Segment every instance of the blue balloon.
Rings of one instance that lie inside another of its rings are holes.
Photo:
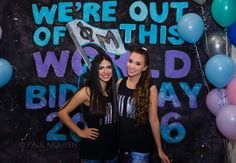
[[[228,38],[233,45],[236,46],[236,20],[233,24],[228,27],[228,29],[227,34]]]
[[[190,13],[183,15],[179,22],[178,22],[177,26],[177,30],[181,38],[182,39],[187,42],[194,44],[200,39],[204,31],[204,23],[202,18],[198,15],[194,13]]]
[[[223,54],[217,54],[209,59],[207,62],[205,69],[206,76],[209,82],[218,88],[222,88],[228,84],[233,78],[235,74],[236,70],[235,64],[233,60],[229,57]]]
[[[12,76],[13,72],[12,66],[10,64],[7,60],[0,58],[0,88],[6,84],[7,83],[8,83]]]

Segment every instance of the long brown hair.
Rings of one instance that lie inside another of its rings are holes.
[[[137,48],[132,51],[133,52],[137,53],[143,56],[145,61],[145,66],[146,64],[147,68],[146,70],[142,72],[141,76],[136,86],[136,88],[134,92],[135,102],[137,108],[136,111],[136,117],[138,124],[143,124],[147,123],[148,117],[148,112],[150,100],[150,70],[149,59],[149,55],[148,51],[144,48]]]

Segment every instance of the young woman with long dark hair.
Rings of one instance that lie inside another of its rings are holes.
[[[117,157],[117,124],[116,124],[118,117],[115,93],[113,92],[115,89],[115,71],[113,66],[112,61],[108,55],[104,54],[98,54],[94,59],[92,63],[91,69],[89,72],[88,78],[84,87],[81,88],[58,112],[58,116],[63,123],[82,139],[80,143],[80,155],[82,163],[114,163],[118,162]],[[83,105],[84,115],[85,120],[87,123],[88,127],[83,129],[77,126],[72,120],[69,114],[79,106],[79,105]]]

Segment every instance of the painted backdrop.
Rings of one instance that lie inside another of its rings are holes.
[[[192,12],[206,18],[205,25],[208,26],[208,31],[220,30],[216,26],[212,19],[209,11],[211,0],[201,6],[191,1],[147,1],[115,0],[97,1],[93,0],[81,1],[17,0],[0,0],[0,25],[3,31],[0,43],[0,57],[8,60],[13,67],[13,76],[9,83],[0,89],[0,162],[71,163],[79,161],[79,145],[80,139],[63,125],[57,117],[57,111],[74,92],[78,90],[86,78],[87,62],[92,60],[99,50],[104,49],[115,63],[118,77],[127,76],[125,65],[131,49],[135,47],[146,47],[150,53],[152,74],[159,91],[159,118],[161,122],[161,132],[163,147],[172,161],[176,163],[222,163],[224,159],[224,148],[222,138],[216,129],[214,116],[210,114],[206,107],[205,100],[208,92],[207,87],[212,85],[203,82],[199,61],[204,65],[208,58],[204,51],[204,36],[197,43],[197,49],[191,44],[184,42],[179,36],[177,30],[177,23],[184,14]],[[78,109],[71,115],[76,123],[84,124]],[[158,158],[153,154],[153,162],[159,162]],[[82,58],[85,53],[89,60]],[[196,57],[199,52],[200,58]]]

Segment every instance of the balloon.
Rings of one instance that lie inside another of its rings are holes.
[[[206,1],[207,0],[192,0],[195,2],[200,5],[204,4]]]
[[[236,9],[235,11],[236,1],[234,0],[213,0],[212,4],[211,9],[212,16],[217,23],[221,26],[223,27],[227,27],[233,23],[236,19]]]
[[[229,27],[227,33],[228,38],[233,45],[236,46],[236,21],[231,25]]]
[[[178,22],[177,26],[177,30],[181,38],[185,41],[191,43],[195,43],[199,40],[202,35],[204,31],[204,23],[201,17],[194,13],[190,13],[183,15],[179,22]]]
[[[206,76],[209,82],[218,88],[221,88],[227,85],[233,78],[236,71],[236,69],[234,61],[229,57],[225,55],[219,54],[210,58],[207,62],[205,69]]]
[[[215,89],[211,90],[208,94],[206,98],[206,103],[209,110],[212,114],[216,116],[218,113],[222,108],[223,107],[229,105],[230,103],[226,94],[226,90],[224,89]]]
[[[236,138],[236,106],[234,105],[227,105],[229,106],[224,106],[217,115],[216,120],[216,124],[218,129],[221,133],[223,135],[227,138],[231,140],[235,140]]]
[[[232,79],[228,85],[227,86],[227,90],[226,88],[227,92],[228,98],[231,104],[236,105],[236,77],[234,77],[233,80]]]
[[[0,58],[0,88],[6,84],[11,79],[13,72],[12,66],[10,64],[7,60]]]
[[[206,42],[204,46],[205,51],[208,56],[211,57],[214,55],[219,54],[226,54],[226,52],[228,52],[228,55],[231,51],[231,45],[228,40],[227,50],[226,49],[226,37],[224,33],[220,32],[215,32],[211,34],[207,37],[207,38]]]

